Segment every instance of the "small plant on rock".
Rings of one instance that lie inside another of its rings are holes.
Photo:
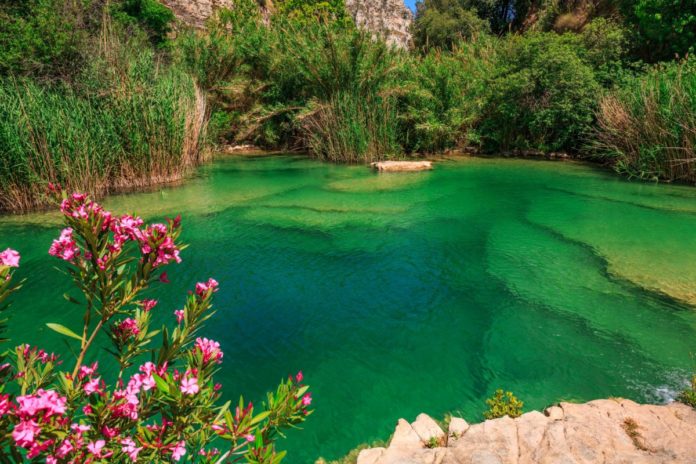
[[[677,398],[677,400],[694,408],[696,408],[696,375],[694,375],[691,380],[690,386],[681,392]]]
[[[519,417],[522,413],[522,409],[525,404],[517,398],[513,393],[509,391],[505,392],[501,389],[497,389],[494,396],[486,400],[486,403],[489,407],[488,411],[484,412],[485,419],[491,419],[500,418],[506,416],[513,418]]]

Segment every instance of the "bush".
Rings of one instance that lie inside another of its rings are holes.
[[[461,0],[425,0],[417,3],[417,11],[413,26],[413,37],[415,46],[427,51],[433,49],[452,49],[455,44],[461,41],[472,39],[487,33],[490,29],[488,22],[478,16],[475,10]]]
[[[452,53],[431,52],[422,57],[415,57],[405,62],[401,78],[406,84],[400,95],[400,103],[398,115],[401,133],[399,139],[406,152],[428,152],[433,153],[466,145],[469,132],[479,116],[486,90],[485,82],[495,66],[497,40],[485,36],[474,41],[458,43]]]
[[[281,430],[303,422],[312,411],[307,409],[312,400],[300,373],[281,382],[275,393],[269,393],[261,411],[240,398],[239,405],[231,410],[230,403],[221,404],[220,386],[214,383],[214,375],[224,356],[217,342],[198,336],[205,322],[213,316],[212,301],[219,284],[214,279],[198,283],[169,323],[160,330],[151,329],[151,315],[158,301],[142,298],[144,292],[158,281],[166,283],[165,265],[181,261],[180,218],[146,226],[140,218],[132,216],[116,217],[82,194],[63,195],[61,207],[66,227],[53,243],[48,253],[64,261],[82,302],[74,294],[65,298],[84,308],[83,330],[75,331],[58,324],[47,325],[72,343],[76,357],[72,370],[64,370],[57,355],[23,344],[9,352],[9,361],[0,371],[0,454],[17,462],[28,460],[86,462],[106,460],[120,462],[179,462],[184,455],[195,456],[197,462],[219,462],[242,455],[247,462],[277,464],[284,456],[273,444]],[[12,284],[13,269],[19,266],[20,254],[9,248],[0,255],[0,305],[17,287]],[[119,372],[100,371],[97,362],[87,363],[93,356],[93,344],[100,336],[109,341]],[[159,348],[150,347],[160,333],[162,341]]]
[[[565,36],[552,33],[531,33],[525,36],[511,38],[503,45],[498,67],[488,83],[489,91],[476,132],[485,151],[492,152],[521,149],[535,149],[545,151],[578,149],[592,122],[598,94],[600,90],[592,68],[581,59],[579,45]]]
[[[512,392],[505,392],[501,389],[498,389],[492,397],[486,400],[486,403],[490,408],[483,414],[485,419],[491,419],[500,418],[506,416],[513,418],[519,417],[522,413],[522,409],[524,405],[523,401],[518,400]]]
[[[691,381],[690,387],[681,392],[677,398],[677,400],[694,408],[696,408],[696,375],[693,375]]]
[[[646,74],[629,79],[620,88],[603,98],[597,112],[598,123],[589,148],[592,156],[611,165],[619,172],[646,179],[696,182],[695,148],[696,144],[696,61],[691,59],[680,62],[656,66]]]

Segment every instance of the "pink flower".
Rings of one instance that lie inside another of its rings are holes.
[[[79,255],[79,249],[73,237],[73,228],[67,228],[62,230],[60,237],[56,240],[54,240],[49,250],[49,254],[52,256],[58,257],[66,261],[71,262]]]
[[[177,310],[173,312],[175,316],[178,324],[180,324],[183,322],[184,318],[184,310]]]
[[[125,439],[121,440],[122,450],[123,453],[127,454],[129,458],[132,462],[136,462],[139,453],[144,447],[136,447],[136,444],[131,438],[127,437]]]
[[[90,442],[87,446],[88,451],[93,455],[98,458],[106,458],[112,455],[113,453],[109,451],[107,452],[101,452],[106,444],[105,440],[98,440],[95,442]]]
[[[301,383],[303,379],[303,375],[302,371],[300,371],[296,374],[295,379],[297,383]]]
[[[166,272],[162,272],[159,278],[160,282],[165,283],[170,283]]]
[[[87,376],[91,376],[94,372],[95,373],[98,367],[98,362],[94,362],[91,366],[84,366],[86,365],[81,366],[79,370],[78,377],[80,380]]]
[[[18,411],[21,417],[29,417],[33,416],[39,411],[44,411],[45,417],[50,417],[53,415],[63,415],[66,411],[66,406],[67,398],[58,396],[55,391],[39,389],[36,394],[30,395],[26,395],[17,397],[17,401],[19,405]]]
[[[179,441],[175,447],[172,452],[172,458],[177,462],[186,454],[185,441]]]
[[[203,364],[207,363],[212,360],[215,360],[219,365],[222,361],[223,353],[220,348],[220,344],[218,342],[204,338],[198,337],[195,342],[194,352],[199,352],[202,354]]]
[[[194,395],[199,392],[199,387],[197,383],[197,377],[188,377],[182,379],[180,389],[182,393],[189,395]]]
[[[312,394],[308,393],[304,395],[302,399],[302,404],[303,406],[307,406],[311,404],[312,400],[311,395]]]
[[[120,432],[119,428],[115,427],[109,427],[105,425],[106,426],[103,426],[101,431],[103,436],[110,440],[118,435]]]
[[[0,416],[3,416],[9,412],[11,406],[8,394],[0,394]]]
[[[11,267],[19,267],[20,255],[17,251],[7,248],[6,250],[0,253],[0,265]]]
[[[205,283],[200,282],[196,284],[195,289],[196,294],[201,297],[205,296],[209,292],[217,292],[219,284],[215,279],[209,278],[209,280]]]
[[[24,448],[29,448],[34,445],[38,434],[41,432],[41,428],[37,425],[39,424],[33,420],[23,420],[18,424],[16,425],[12,433],[12,436],[18,446]]]
[[[251,442],[255,441],[255,435],[252,434],[248,434],[244,437],[247,442]]]
[[[158,303],[158,301],[153,299],[147,299],[142,301],[142,305],[143,309],[144,312],[148,312],[155,307]]]
[[[102,390],[100,386],[100,378],[98,377],[88,381],[83,387],[85,394],[90,395],[96,393],[102,394]]]
[[[60,446],[59,447],[56,452],[56,454],[59,458],[63,458],[68,454],[74,450],[74,446],[72,444],[68,439],[64,439]]]
[[[87,404],[88,405],[83,406],[82,410],[83,414],[88,415],[94,414],[93,413],[94,411],[91,405]]]
[[[47,455],[49,456],[46,456],[46,464],[57,464],[57,458],[51,455]]]
[[[112,331],[116,337],[120,338],[121,340],[125,340],[131,337],[137,336],[141,332],[135,320],[131,318],[126,318],[120,322],[116,325],[112,327]]]

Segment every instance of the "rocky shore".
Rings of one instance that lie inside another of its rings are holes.
[[[433,419],[422,413],[412,424],[400,418],[388,447],[361,450],[357,464],[578,464],[603,463],[650,464],[655,463],[696,464],[696,410],[687,405],[676,403],[665,405],[644,405],[623,399],[606,399],[580,404],[564,403],[548,408],[543,412],[533,411],[514,419],[505,417],[470,425],[462,418],[452,418],[446,434]]]

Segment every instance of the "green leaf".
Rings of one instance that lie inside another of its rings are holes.
[[[82,341],[82,337],[81,337],[71,330],[64,326],[60,324],[54,323],[47,323],[46,326],[52,330],[63,335],[73,338],[77,340]]]
[[[77,305],[81,305],[81,303],[77,300],[71,296],[67,293],[66,292],[63,296],[66,300],[72,303]]]
[[[270,411],[265,411],[255,416],[251,421],[250,425],[254,425],[260,422],[265,419],[270,415]]]
[[[156,374],[153,374],[154,379],[158,389],[162,391],[167,394],[169,394],[169,387],[167,383],[163,378]]]

